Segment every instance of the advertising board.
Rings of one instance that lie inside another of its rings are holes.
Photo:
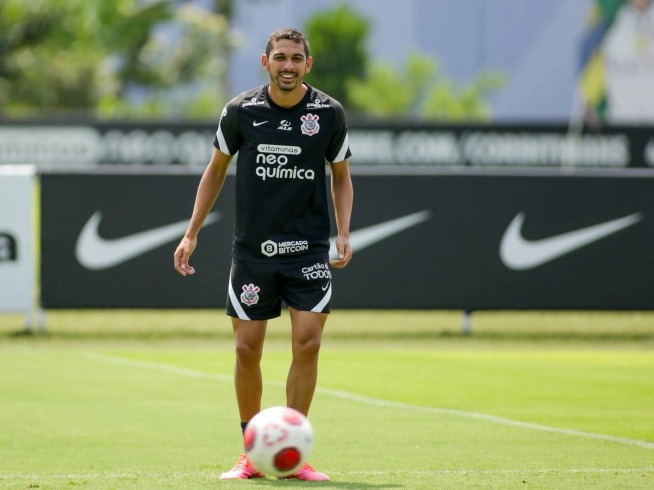
[[[355,205],[350,236],[355,256],[347,269],[333,272],[333,308],[507,309],[654,309],[654,263],[650,257],[654,236],[654,174],[627,172],[621,174],[545,172],[433,172],[427,173],[354,173]],[[94,174],[46,174],[42,176],[42,265],[43,299],[45,307],[143,307],[196,308],[223,307],[226,299],[233,225],[234,177],[229,176],[208,223],[200,234],[198,247],[191,261],[198,273],[184,278],[174,272],[172,255],[190,217],[199,175]]]
[[[24,312],[29,316],[35,306],[36,289],[35,264],[35,226],[34,222],[35,192],[35,170],[33,166],[0,166],[0,312]]]

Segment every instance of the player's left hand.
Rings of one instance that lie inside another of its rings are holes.
[[[342,269],[347,266],[347,265],[352,258],[352,251],[349,240],[348,238],[338,236],[335,243],[337,253],[339,258],[330,260],[331,266],[337,269]]]

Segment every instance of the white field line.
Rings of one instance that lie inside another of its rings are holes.
[[[316,391],[346,400],[359,402],[382,407],[386,407],[418,412],[429,413],[445,414],[464,417],[491,422],[496,424],[523,428],[556,433],[564,435],[571,436],[602,440],[632,446],[641,447],[647,449],[654,449],[654,442],[645,441],[602,434],[554,427],[538,424],[518,421],[492,415],[477,412],[443,408],[414,405],[367,397],[337,390],[322,389]]]
[[[503,469],[458,469],[454,470],[448,469],[422,470],[393,470],[392,472],[379,470],[349,471],[330,471],[330,475],[337,476],[382,476],[391,474],[395,476],[402,475],[410,476],[449,475],[511,475],[515,474],[528,475],[563,474],[634,474],[654,472],[654,467],[628,468],[590,468],[525,468]],[[133,479],[141,478],[156,479],[175,479],[198,478],[217,479],[221,473],[220,471],[174,472],[140,472],[103,473],[51,474],[24,474],[23,473],[0,475],[0,481],[15,480],[62,479],[68,479],[72,480],[79,479],[91,480],[96,479]]]
[[[415,405],[374,398],[343,391],[316,387],[316,393],[368,405],[424,413],[443,414],[481,420],[501,425],[554,433],[569,436],[600,440],[630,446],[654,450],[654,442],[640,440],[590,432],[555,427],[509,419],[479,412]],[[149,368],[195,378],[217,380],[223,382],[233,382],[233,376],[215,374],[153,362],[139,361],[98,353],[85,353],[83,356],[110,363]],[[283,382],[267,381],[266,385],[277,386],[284,386]]]

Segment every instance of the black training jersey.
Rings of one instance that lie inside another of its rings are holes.
[[[326,254],[329,249],[329,222],[325,163],[340,162],[350,157],[345,114],[340,103],[326,94],[310,86],[302,101],[292,108],[283,108],[275,104],[268,95],[268,84],[241,94],[229,102],[223,110],[213,146],[229,156],[238,153],[236,176],[236,214],[233,253],[236,258],[252,261],[283,261],[298,255]]]

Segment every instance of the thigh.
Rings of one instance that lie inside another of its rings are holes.
[[[328,315],[325,313],[318,313],[310,311],[303,311],[288,307],[292,326],[292,339],[294,348],[298,345],[302,345],[314,341],[319,345],[321,340],[322,334]]]
[[[331,271],[327,257],[322,258],[315,258],[300,262],[284,264],[279,273],[284,277],[281,281],[281,295],[283,300],[288,306],[300,311],[307,311],[317,313],[329,313],[332,287],[331,280]]]
[[[244,320],[265,320],[281,316],[281,301],[279,295],[279,282],[274,265],[248,262],[233,259],[229,278],[227,302],[227,315]]]
[[[267,320],[243,320],[236,317],[232,317],[232,325],[237,352],[250,354],[254,354],[260,360],[263,349],[267,326]]]

